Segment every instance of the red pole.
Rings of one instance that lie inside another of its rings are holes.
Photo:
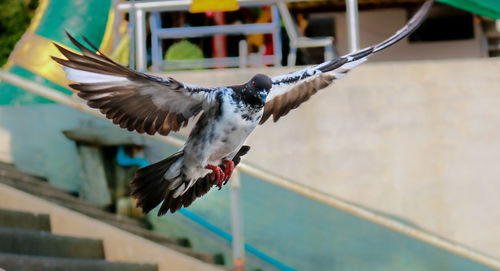
[[[219,35],[214,35],[213,40],[213,57],[215,58],[222,57],[226,57],[227,55],[227,47],[226,36],[221,34],[217,34]],[[213,14],[214,21],[216,25],[224,25],[225,23],[225,19],[224,12],[220,11],[215,11]],[[224,60],[217,60],[215,64],[216,69],[217,68],[223,68],[227,66]]]

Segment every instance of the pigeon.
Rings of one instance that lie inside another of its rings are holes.
[[[180,82],[171,77],[163,78],[135,71],[117,63],[103,54],[82,35],[82,39],[92,48],[86,47],[66,32],[70,40],[82,53],[75,53],[55,43],[54,44],[66,59],[51,56],[53,60],[62,65],[69,79],[76,82],[68,85],[78,92],[78,96],[86,100],[88,106],[97,109],[115,124],[130,131],[152,135],[156,133],[165,136],[182,128],[195,116],[199,116],[184,145],[179,151],[161,161],[137,170],[135,177],[131,183],[132,195],[137,201],[137,205],[146,214],[161,204],[157,216],[165,215],[169,210],[172,214],[182,207],[187,207],[199,197],[203,196],[214,186],[221,188],[229,179],[235,167],[251,147],[242,144],[252,131],[271,117],[275,122],[306,101],[317,92],[341,78],[349,71],[366,61],[367,57],[396,43],[414,31],[422,23],[434,1],[427,0],[406,25],[392,36],[380,43],[317,65],[307,67],[291,73],[281,75],[271,78],[263,74],[257,74],[244,84],[219,87],[203,87]]]

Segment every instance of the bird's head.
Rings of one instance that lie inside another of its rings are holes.
[[[256,106],[262,106],[265,104],[267,96],[272,86],[272,80],[268,76],[261,74],[256,74],[247,84],[243,91],[243,98],[246,103]]]

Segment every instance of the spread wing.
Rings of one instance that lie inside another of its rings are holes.
[[[330,85],[337,79],[341,78],[349,71],[365,61],[367,56],[384,49],[394,44],[412,33],[422,23],[429,11],[433,3],[433,0],[427,0],[406,25],[389,38],[378,44],[337,58],[331,61],[325,62],[316,66],[312,66],[295,72],[278,76],[272,78],[273,83],[265,104],[263,116],[260,122],[261,125],[272,115],[275,122],[281,117],[287,114],[290,110],[294,109],[307,100],[318,91]]]
[[[166,135],[171,131],[177,131],[188,123],[189,119],[195,116],[205,108],[216,103],[214,88],[206,88],[193,86],[179,82],[172,78],[161,78],[134,71],[115,62],[104,55],[84,37],[83,38],[96,52],[89,49],[80,43],[70,35],[66,33],[73,44],[81,50],[82,54],[74,53],[55,43],[58,49],[67,59],[52,57],[55,61],[64,66],[68,78],[76,83],[69,86],[78,91],[78,96],[86,100],[89,106],[98,109],[116,124],[131,131],[135,130],[140,133],[146,132],[151,135],[157,132],[162,135]]]

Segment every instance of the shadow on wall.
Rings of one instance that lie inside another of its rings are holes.
[[[90,128],[103,128],[115,132],[126,134],[131,132],[121,129],[107,120],[100,119],[61,104],[49,103],[43,104],[16,106],[0,106],[0,159],[14,164],[21,170],[27,173],[47,179],[49,183],[60,189],[74,193],[80,191],[81,176],[81,162],[77,151],[76,144],[65,136],[62,131]],[[160,142],[150,139],[146,139],[146,146],[145,153],[149,161],[154,162],[159,161],[175,150]]]
[[[97,119],[71,108],[57,104],[38,104],[40,105],[8,106],[0,107],[0,127],[10,133],[10,154],[12,162],[21,170],[46,179],[56,187],[71,192],[78,192],[80,184],[80,163],[74,142],[70,141],[62,134],[62,130],[73,129],[85,126],[98,126],[109,125],[106,121]]]

